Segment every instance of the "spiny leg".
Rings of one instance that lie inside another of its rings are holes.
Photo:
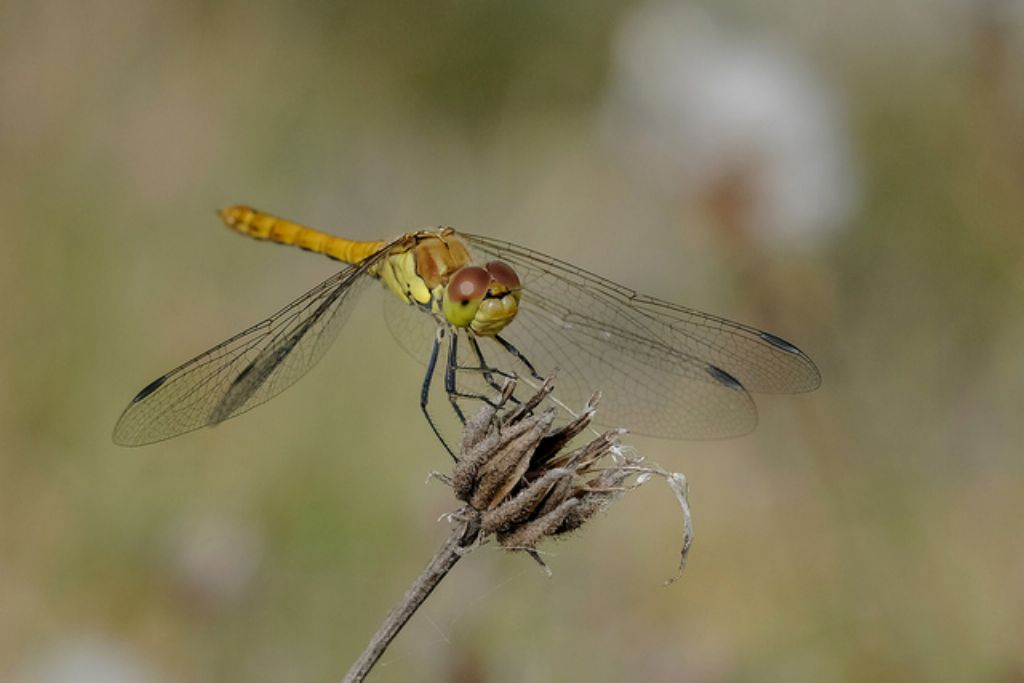
[[[421,389],[420,405],[421,409],[424,414],[427,421],[435,435],[442,444],[453,460],[458,460],[452,449],[441,434],[428,409],[428,404],[430,387],[435,371],[440,345],[440,341],[444,334],[444,327],[439,327],[436,333],[426,371]]]
[[[525,355],[521,352],[510,342],[499,335],[494,335],[494,339],[526,367],[534,378],[541,381],[545,380],[539,374],[531,362],[527,359]]]
[[[502,391],[502,385],[497,382],[495,375],[505,379],[515,379],[514,373],[510,373],[491,366],[487,363],[476,337],[474,334],[469,333],[468,336],[471,347],[478,361],[479,365],[474,368],[465,368],[481,371],[485,380],[490,387],[498,392]],[[510,397],[513,402],[518,403],[514,396]]]
[[[460,391],[458,387],[457,375],[460,370],[467,370],[476,372],[487,371],[498,373],[493,369],[458,365],[458,352],[459,330],[452,328],[451,340],[448,351],[445,373],[445,386],[449,399],[458,418],[465,424],[466,421],[462,410],[458,403],[458,399],[467,399],[485,402],[493,407],[498,407],[499,403],[482,394]],[[500,392],[501,386],[491,385]],[[471,342],[474,341],[470,335]]]
[[[458,404],[457,399],[461,396],[457,393],[456,384],[457,359],[458,347],[458,335],[457,331],[453,330],[448,348],[447,360],[445,370],[445,387],[448,398],[459,420],[465,425],[466,420],[463,412]]]

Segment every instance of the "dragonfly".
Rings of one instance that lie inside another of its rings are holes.
[[[452,452],[428,410],[430,391],[440,367],[448,401],[459,419],[466,422],[460,401],[485,398],[485,389],[500,389],[504,377],[538,381],[556,371],[558,405],[583,405],[597,389],[603,392],[599,423],[668,439],[713,439],[745,434],[755,427],[758,415],[750,393],[784,394],[817,389],[822,378],[813,361],[790,341],[754,327],[648,296],[544,253],[503,241],[446,227],[409,232],[389,241],[354,242],[244,206],[233,206],[219,211],[226,226],[243,235],[321,254],[346,264],[344,268],[267,318],[151,381],[132,398],[114,428],[113,440],[120,445],[136,446],[161,441],[238,416],[278,395],[314,366],[336,339],[357,298],[372,280],[387,289],[385,318],[398,343],[427,366],[420,389],[420,406],[436,436]]]

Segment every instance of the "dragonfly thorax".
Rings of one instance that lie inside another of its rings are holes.
[[[423,231],[408,233],[390,247],[386,258],[371,270],[372,274],[381,279],[394,294],[404,301],[440,313],[440,298],[444,287],[455,272],[470,262],[470,255],[464,243],[450,227],[434,231]]]

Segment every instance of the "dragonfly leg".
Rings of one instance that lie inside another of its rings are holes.
[[[482,372],[484,378],[488,385],[493,389],[500,392],[502,391],[502,385],[500,385],[494,375],[506,379],[514,379],[516,375],[504,371],[489,365],[486,361],[479,343],[473,334],[469,334],[468,336],[471,347],[478,361],[478,366],[464,368]],[[509,399],[517,404],[518,400],[512,395]]]
[[[439,328],[435,336],[421,389],[420,406],[428,423],[435,435],[442,444],[453,460],[458,460],[452,449],[441,434],[428,409],[429,393],[437,362],[441,339],[444,333],[444,328]]]
[[[494,335],[494,339],[504,348],[524,365],[535,379],[542,381],[544,380],[537,371],[531,362],[527,359],[525,355],[521,352],[510,342],[499,335]]]
[[[451,341],[449,345],[445,376],[445,386],[449,399],[458,418],[465,424],[464,414],[458,403],[458,399],[466,399],[484,402],[493,407],[500,407],[500,402],[482,394],[462,391],[458,388],[458,371],[471,371],[484,373],[485,377],[490,376],[493,381],[493,374],[505,374],[498,370],[485,365],[477,366],[463,366],[458,363],[458,330],[452,330]],[[488,381],[489,385],[501,394],[501,388],[496,382]],[[470,336],[471,347],[475,347],[475,340]],[[483,364],[482,353],[479,358]]]
[[[458,336],[457,331],[453,331],[448,348],[447,360],[445,370],[445,388],[450,402],[459,420],[465,425],[466,420],[463,412],[458,404],[458,398],[463,396],[457,392],[456,372],[458,368],[457,364],[458,346]]]

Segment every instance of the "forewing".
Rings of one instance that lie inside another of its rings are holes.
[[[560,367],[556,393],[578,403],[600,388],[604,393],[599,418],[602,423],[625,426],[635,432],[674,438],[714,438],[744,433],[756,426],[756,409],[746,390],[781,393],[811,390],[821,382],[818,371],[809,358],[788,342],[754,328],[643,295],[560,260],[510,243],[464,234],[477,253],[509,262],[518,272],[524,288],[519,314],[502,334],[526,355],[542,374]]]
[[[124,445],[141,445],[167,439],[238,415],[272,398],[303,376],[320,358],[336,337],[351,308],[350,303],[370,279],[366,271],[381,255],[376,255],[358,264],[349,266],[312,289],[270,317],[227,340],[151,382],[134,397],[119,419],[113,434],[114,442]]]

